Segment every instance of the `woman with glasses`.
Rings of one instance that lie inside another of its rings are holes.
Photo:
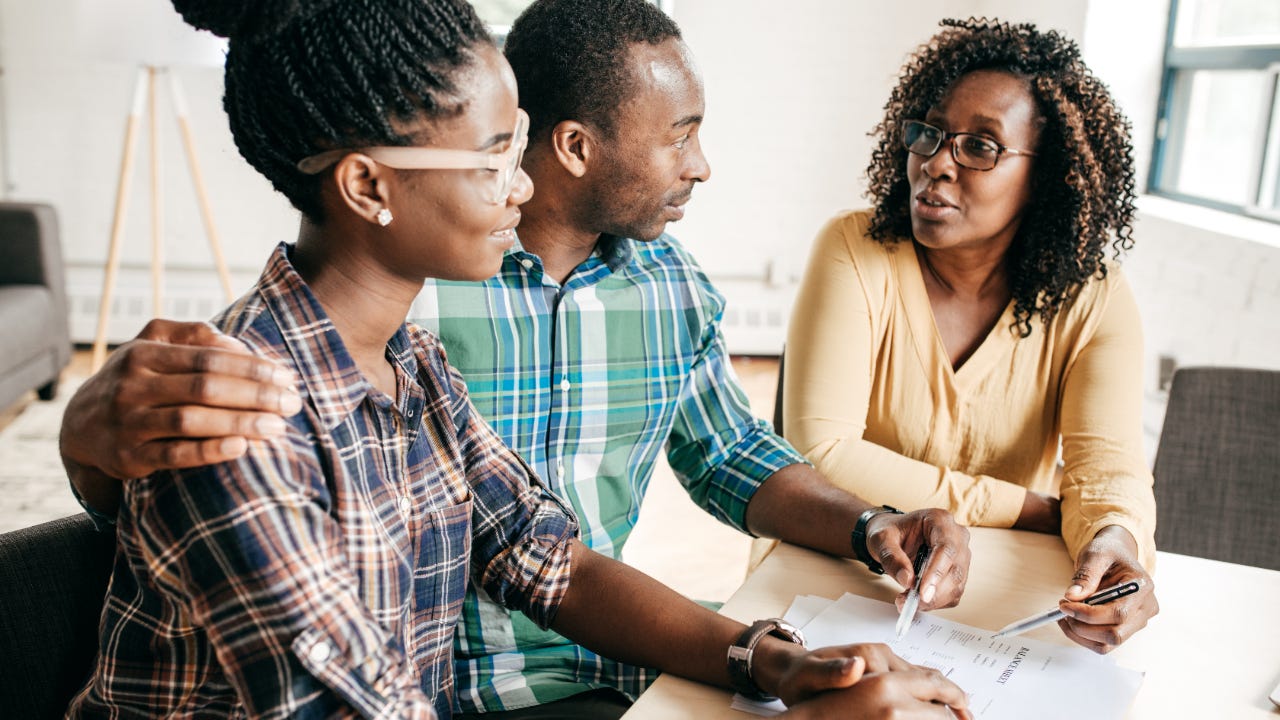
[[[783,425],[788,438],[828,477],[860,495],[879,498],[904,510],[942,506],[968,524],[1061,533],[1078,571],[1065,582],[1068,618],[1059,624],[1073,641],[1106,653],[1146,624],[1158,608],[1149,574],[1154,558],[1154,496],[1141,442],[1142,334],[1134,297],[1112,258],[1132,246],[1133,167],[1127,122],[1100,81],[1085,66],[1073,41],[1031,26],[971,20],[942,22],[943,28],[908,61],[886,107],[868,173],[872,210],[842,213],[826,226],[816,241],[790,324],[785,362]],[[1127,579],[1144,580],[1141,593],[1097,608],[1078,602],[1097,590]]]
[[[716,614],[579,543],[572,514],[478,416],[436,337],[403,321],[426,277],[479,281],[496,273],[533,186],[520,166],[529,119],[518,107],[514,75],[464,0],[316,0],[281,4],[251,0],[173,0],[190,24],[230,35],[224,103],[239,151],[303,213],[297,242],[277,245],[255,287],[213,321],[223,332],[294,372],[294,413],[271,439],[251,441],[243,457],[219,465],[158,473],[127,482],[117,520],[118,550],[101,624],[97,665],[68,711],[70,717],[309,717],[449,718],[453,707],[453,634],[468,583],[475,582],[492,599],[613,658],[712,683],[782,697],[804,718],[914,708],[933,717],[967,716],[965,694],[936,671],[909,665],[882,646],[854,645],[807,651],[784,623],[763,620],[750,628]]]

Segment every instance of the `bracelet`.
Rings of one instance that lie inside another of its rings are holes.
[[[870,520],[878,514],[888,513],[901,515],[903,512],[891,506],[884,505],[870,508],[863,512],[857,520],[851,535],[851,543],[855,558],[866,565],[869,570],[876,574],[884,574],[884,567],[871,556],[867,548],[866,528]]]
[[[772,635],[796,644],[803,646],[805,641],[799,629],[779,618],[758,620],[747,628],[728,649],[727,666],[731,687],[740,694],[754,701],[767,702],[777,698],[764,692],[754,680],[752,663],[755,648],[765,636]]]

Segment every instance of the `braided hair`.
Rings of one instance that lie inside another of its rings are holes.
[[[871,134],[878,139],[868,171],[869,193],[875,204],[869,235],[884,243],[911,237],[907,152],[900,141],[904,121],[923,118],[960,77],[977,70],[1002,70],[1026,79],[1043,121],[1033,174],[1032,198],[1007,256],[1014,307],[1014,329],[1023,338],[1031,333],[1031,318],[1037,314],[1046,325],[1063,305],[1074,299],[1087,280],[1106,277],[1105,250],[1110,243],[1116,258],[1133,247],[1134,169],[1128,122],[1105,87],[1083,63],[1077,44],[1054,31],[1040,32],[1031,24],[1012,24],[986,19],[942,20],[943,30],[918,49],[906,64],[885,108],[887,114]]]
[[[612,137],[614,114],[632,93],[634,81],[627,68],[628,46],[642,42],[654,45],[682,36],[674,21],[648,0],[538,0],[528,7],[513,24],[505,41],[504,52],[520,87],[522,104],[530,118],[530,139],[539,138],[562,120],[587,121]]]
[[[463,0],[173,0],[173,4],[190,25],[230,38],[225,71],[224,105],[236,145],[243,157],[309,218],[321,222],[320,177],[305,175],[295,167],[300,159],[333,148],[379,145],[410,145],[414,139],[395,127],[422,117],[443,118],[462,113],[464,106],[452,81],[457,71],[473,62],[472,46],[492,40],[471,6]]]

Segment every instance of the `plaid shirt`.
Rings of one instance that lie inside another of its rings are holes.
[[[117,528],[119,548],[103,617],[97,666],[70,708],[70,716],[220,717],[450,717],[453,700],[451,653],[454,631],[469,578],[494,598],[545,626],[552,620],[569,581],[569,543],[577,527],[567,508],[547,494],[526,465],[499,440],[471,406],[461,377],[447,365],[437,340],[421,329],[403,326],[386,346],[396,376],[395,399],[366,383],[324,311],[289,263],[290,245],[274,252],[256,288],[219,317],[216,324],[263,355],[289,364],[300,376],[305,404],[282,439],[252,443],[245,458],[217,466],[154,475],[127,483]]]
[[[482,283],[429,282],[411,312],[411,317],[436,331],[467,383],[475,408],[578,514],[584,544],[617,559],[633,527],[657,457],[665,443],[669,463],[695,502],[719,519],[743,531],[747,503],[762,482],[782,467],[806,461],[753,415],[733,373],[719,328],[725,301],[675,239],[665,235],[653,242],[603,237],[594,253],[561,285],[543,275],[540,258],[517,247],[508,253],[497,277]],[[466,601],[456,643],[458,700],[463,711],[514,709],[550,701],[597,687],[615,687],[634,697],[645,688],[657,673],[604,659],[471,593]]]

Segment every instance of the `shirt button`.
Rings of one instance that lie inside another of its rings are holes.
[[[312,663],[319,664],[326,662],[331,655],[332,649],[328,642],[321,641],[312,646],[308,652],[308,657]]]
[[[562,479],[564,476],[564,464],[562,460],[557,462],[557,476]]]
[[[567,378],[563,378],[560,384],[560,389],[563,391],[569,391],[571,387],[571,383]]]
[[[520,261],[520,264],[527,270],[532,268],[534,263],[531,259],[525,258]]]
[[[403,496],[400,500],[399,507],[402,513],[406,516],[410,514],[412,507],[411,499],[407,496]]]

